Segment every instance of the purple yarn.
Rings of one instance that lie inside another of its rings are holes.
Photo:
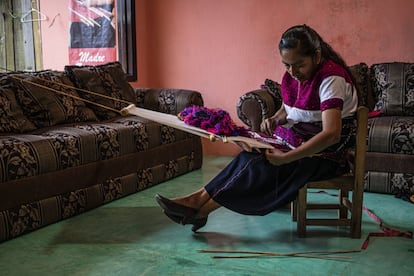
[[[178,114],[178,117],[187,124],[193,126],[197,127],[217,135],[234,136],[238,136],[240,132],[245,129],[236,125],[231,118],[228,112],[218,108],[212,109],[206,107],[193,105],[186,108]]]

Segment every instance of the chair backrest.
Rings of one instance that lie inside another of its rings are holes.
[[[368,116],[368,108],[364,106],[359,106],[357,110],[357,126],[356,135],[355,158],[355,166],[354,171],[356,179],[364,178],[365,171],[365,160],[366,150],[367,138]]]
[[[356,142],[354,168],[354,186],[352,194],[352,205],[353,203],[352,213],[353,221],[356,223],[352,223],[351,233],[359,233],[354,235],[356,236],[360,235],[362,211],[362,206],[364,186],[365,168],[365,162],[366,148],[367,138],[368,116],[368,108],[364,106],[359,106],[357,110],[357,119]]]

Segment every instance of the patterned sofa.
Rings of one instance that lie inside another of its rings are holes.
[[[0,73],[0,241],[7,240],[49,224],[67,218],[201,167],[202,163],[202,151],[200,138],[136,116],[122,116],[116,112],[129,103],[135,103],[137,106],[171,114],[176,114],[189,105],[203,105],[202,95],[196,91],[173,89],[164,89],[132,88],[128,82],[120,64],[116,62],[98,66],[67,66],[63,72],[55,71]],[[68,94],[81,97],[90,101],[85,103],[77,98],[69,97]],[[51,88],[61,92],[63,94],[52,93]],[[97,97],[99,93],[108,96],[108,98]],[[111,98],[121,99],[125,102],[115,101]],[[93,90],[96,94],[85,93]],[[73,86],[82,89],[76,91]]]
[[[414,63],[395,62],[374,64],[369,67],[364,63],[349,66],[358,87],[360,104],[370,107],[369,130],[367,141],[366,180],[365,187],[366,191],[392,194],[414,203]],[[260,89],[248,92],[240,97],[237,107],[238,116],[243,122],[254,130],[259,130],[262,119],[273,115],[282,103],[279,94],[279,83],[267,79]]]

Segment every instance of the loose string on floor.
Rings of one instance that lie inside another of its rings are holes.
[[[370,237],[400,237],[412,239],[413,237],[413,232],[411,231],[405,231],[399,230],[393,227],[385,226],[385,224],[382,219],[367,207],[368,206],[363,205],[362,207],[363,211],[365,211],[368,216],[377,223],[382,232],[373,232],[369,233],[361,246],[361,250],[363,250],[367,249],[370,239]],[[339,196],[336,194],[329,193],[323,190],[312,192],[315,193],[324,194],[335,197]]]
[[[218,258],[222,259],[227,258],[247,258],[270,257],[294,257],[309,258],[332,259],[350,259],[353,257],[349,256],[329,255],[332,254],[340,254],[357,253],[362,251],[360,250],[351,250],[329,251],[314,251],[302,252],[282,253],[270,252],[254,251],[232,250],[198,250],[199,253],[230,254],[240,254],[238,255],[214,255],[210,257],[214,258]]]

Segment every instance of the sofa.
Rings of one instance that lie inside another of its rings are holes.
[[[0,73],[0,241],[8,240],[55,222],[68,218],[127,195],[137,192],[172,178],[200,168],[202,164],[202,145],[199,137],[135,116],[122,116],[118,111],[132,102],[138,107],[171,114],[176,114],[188,105],[203,105],[202,95],[197,91],[178,89],[132,88],[128,81],[120,63],[114,62],[96,66],[66,66],[63,71],[44,70],[46,71]]]
[[[359,104],[369,107],[370,112],[368,127],[365,184],[365,191],[389,194],[394,194],[395,196],[414,203],[414,63],[398,62],[372,64],[371,67],[364,63],[356,64],[349,67],[358,90]],[[255,131],[260,130],[260,122],[265,118],[272,116],[281,105],[280,84],[267,78],[258,89],[247,92],[239,98],[237,105],[237,113],[242,122]]]

